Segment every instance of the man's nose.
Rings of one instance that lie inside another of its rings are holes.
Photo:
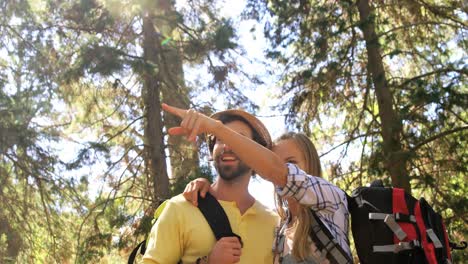
[[[224,143],[223,146],[223,150],[224,152],[228,152],[232,150],[232,149],[229,145]]]

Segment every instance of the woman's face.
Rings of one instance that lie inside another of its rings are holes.
[[[303,154],[295,142],[291,139],[285,139],[287,140],[282,140],[276,143],[274,147],[273,146],[273,150],[285,163],[289,163],[296,164],[300,169],[305,170],[306,168],[306,164],[305,159]]]
[[[305,170],[306,166],[305,158],[303,154],[295,142],[291,138],[286,140],[282,140],[276,143],[274,147],[273,146],[273,151],[286,163],[291,163],[297,165],[300,169]],[[298,214],[299,206],[298,202],[292,197],[288,197],[287,200],[289,209],[292,215],[295,216]]]

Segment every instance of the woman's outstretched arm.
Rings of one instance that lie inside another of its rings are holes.
[[[182,119],[179,127],[170,128],[167,132],[171,135],[186,135],[189,140],[194,141],[197,135],[204,133],[212,134],[230,147],[236,155],[259,175],[263,178],[274,183],[277,186],[282,187],[286,185],[288,171],[286,165],[278,155],[249,138],[234,131],[220,122],[194,110],[186,110],[164,104],[161,106],[165,111],[178,116]]]

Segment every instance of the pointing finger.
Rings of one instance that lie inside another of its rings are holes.
[[[165,110],[165,111],[178,116],[181,118],[184,118],[186,114],[187,111],[183,109],[168,105],[164,103],[162,105],[163,110]]]

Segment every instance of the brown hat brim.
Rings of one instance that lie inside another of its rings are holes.
[[[239,116],[246,120],[259,135],[264,144],[261,144],[270,149],[272,148],[272,140],[270,134],[267,129],[264,125],[258,118],[247,112],[243,110],[237,109],[230,109],[218,112],[217,112],[212,115],[211,114],[211,118],[218,120],[219,120],[221,116],[226,115]]]

